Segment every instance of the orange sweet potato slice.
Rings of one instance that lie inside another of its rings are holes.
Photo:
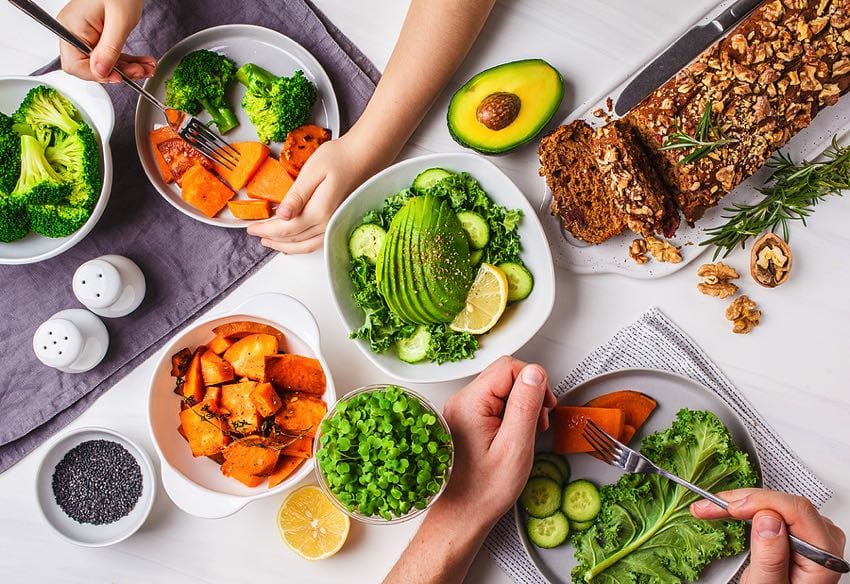
[[[230,463],[231,468],[240,469],[246,474],[255,476],[266,477],[270,475],[276,466],[280,451],[262,437],[256,436],[250,436],[231,442],[223,452],[226,462]]]
[[[247,194],[250,198],[267,200],[276,203],[281,203],[294,182],[293,178],[280,165],[274,158],[268,157],[257,171],[247,185],[246,190]]]
[[[283,404],[282,400],[278,395],[273,386],[269,383],[258,383],[251,393],[250,396],[254,405],[258,412],[263,417],[269,417],[273,416],[279,411]]]
[[[275,417],[275,424],[282,430],[289,434],[299,435],[304,431],[309,438],[315,436],[318,427],[327,410],[327,406],[324,401],[308,394],[287,393],[282,398],[282,407]]]
[[[297,177],[306,162],[321,145],[331,139],[331,134],[329,130],[316,125],[307,124],[290,131],[286,137],[281,152],[280,163],[292,176]]]
[[[242,338],[252,334],[267,334],[275,336],[278,340],[278,349],[283,350],[286,345],[286,337],[281,331],[272,326],[251,321],[236,321],[220,325],[214,328],[213,332],[218,336],[226,338]]]
[[[219,416],[220,412],[216,403],[211,400],[205,400],[181,411],[179,415],[181,424],[182,433],[189,443],[192,452],[195,457],[216,455],[228,444],[229,438],[225,432],[223,423]]]
[[[280,456],[274,470],[268,478],[268,488],[273,488],[282,482],[292,474],[302,464],[305,459],[304,458],[284,456]]]
[[[234,432],[245,435],[257,432],[260,421],[258,412],[250,396],[257,383],[252,381],[223,385],[221,395],[220,406],[229,412],[228,421],[229,428]]]
[[[158,145],[168,140],[177,139],[181,139],[170,126],[166,125],[149,132],[149,138],[154,159],[160,174],[165,183],[169,183],[173,182],[174,178],[169,165],[164,158],[163,153],[159,150]]]
[[[203,400],[206,401],[214,401],[218,405],[220,405],[221,395],[221,386],[208,386],[206,388]]]
[[[208,349],[212,351],[218,355],[222,355],[228,348],[234,344],[235,340],[228,338],[223,337],[216,335],[211,342],[207,345]]]
[[[572,454],[584,452],[595,452],[594,448],[583,436],[586,420],[591,419],[600,426],[603,430],[616,437],[621,436],[624,424],[625,416],[623,411],[618,409],[575,406],[562,406],[556,408],[554,414],[554,451],[560,454]]]
[[[232,365],[228,362],[224,360],[211,350],[207,349],[200,358],[201,366],[204,382],[208,386],[230,381],[234,379],[234,371]]]
[[[238,376],[261,381],[265,381],[263,377],[265,373],[265,364],[263,357],[276,354],[279,347],[277,338],[272,335],[261,333],[246,336],[233,344],[224,354],[224,359],[232,364],[235,372]]]
[[[595,407],[621,409],[625,415],[624,425],[629,426],[634,430],[630,436],[620,435],[619,439],[625,443],[640,429],[657,406],[657,402],[649,396],[640,392],[632,390],[621,390],[599,396],[584,404],[589,407]]]
[[[313,454],[313,439],[307,436],[293,440],[290,444],[288,439],[284,444],[288,444],[279,451],[282,456],[289,456],[299,458],[311,458]]]
[[[272,383],[277,390],[283,392],[303,392],[322,396],[326,388],[326,379],[321,364],[318,360],[303,356],[291,354],[265,356],[265,368],[263,380]]]
[[[157,149],[168,166],[174,181],[181,185],[183,177],[188,170],[197,164],[209,169],[212,167],[212,163],[198,151],[186,142],[180,138],[176,137],[162,141],[157,145]]]
[[[270,150],[266,145],[258,142],[239,142],[231,144],[239,153],[238,162],[237,166],[231,170],[215,162],[214,167],[215,172],[224,179],[235,190],[240,190],[246,185],[259,168],[269,156]]]
[[[205,384],[202,373],[201,358],[202,354],[206,351],[206,347],[200,346],[194,353],[185,376],[182,386],[182,397],[191,405],[202,401],[205,391]]]
[[[214,217],[226,206],[228,201],[235,196],[235,192],[227,186],[213,174],[203,166],[199,164],[195,164],[185,172],[181,180],[182,199],[208,217]]]
[[[261,220],[271,218],[271,202],[267,200],[251,200],[249,201],[241,200],[235,201],[228,201],[227,205],[234,217],[244,220]]]

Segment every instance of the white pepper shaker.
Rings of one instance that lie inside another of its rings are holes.
[[[108,331],[102,321],[89,311],[82,309],[68,309],[56,313],[36,330],[33,340],[33,348],[38,359],[46,365],[67,373],[80,373],[90,370],[102,361],[106,354],[109,343]]]
[[[144,274],[134,262],[125,257],[117,255],[104,255],[83,264],[76,271],[73,278],[73,291],[78,300],[91,311],[100,316],[110,318],[124,317],[134,311],[141,303],[145,296],[146,286]]]

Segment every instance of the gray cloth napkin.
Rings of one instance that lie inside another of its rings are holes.
[[[764,487],[806,496],[819,508],[832,496],[832,492],[805,466],[767,423],[753,408],[743,395],[691,339],[657,309],[653,308],[640,317],[636,322],[622,329],[608,342],[591,353],[558,385],[555,394],[559,397],[569,390],[591,378],[607,372],[631,368],[650,368],[669,371],[689,377],[710,389],[739,415],[755,443],[762,466]],[[498,565],[516,582],[526,584],[545,584],[546,580],[539,573],[522,546],[511,511],[499,521],[484,544]]]
[[[160,347],[169,336],[210,307],[269,258],[271,253],[243,231],[208,226],[177,212],[150,185],[140,165],[136,151],[133,125],[137,94],[124,86],[109,86],[116,112],[116,127],[111,142],[115,173],[110,202],[101,220],[87,238],[71,250],[51,260],[27,266],[0,266],[0,310],[4,323],[0,380],[0,472],[4,471],[90,406],[94,400]],[[241,2],[195,0],[149,0],[138,28],[131,34],[126,49],[129,53],[160,55],[178,41],[199,30],[227,23],[257,24],[277,30],[299,42],[318,59],[330,77],[339,102],[343,132],[359,117],[380,78],[377,70],[360,51],[307,0],[256,0]],[[147,298],[135,313],[121,319],[104,319],[112,339],[106,359],[91,372],[74,375],[61,373],[38,363],[32,348],[32,337],[37,326],[59,310],[79,306],[71,290],[71,276],[81,263],[106,253],[127,255],[141,267],[147,278]]]

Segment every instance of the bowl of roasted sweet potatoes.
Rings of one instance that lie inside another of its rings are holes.
[[[209,518],[225,517],[237,511],[251,501],[287,490],[313,471],[313,438],[326,411],[337,401],[328,366],[321,353],[318,326],[310,311],[296,299],[280,294],[261,294],[250,299],[229,314],[219,314],[199,321],[178,335],[165,348],[153,374],[149,396],[149,426],[154,446],[161,460],[163,487],[178,507],[193,515]]]

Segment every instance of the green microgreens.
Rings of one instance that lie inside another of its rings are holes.
[[[807,218],[814,210],[814,206],[829,195],[841,196],[844,190],[850,188],[850,147],[839,147],[837,139],[833,137],[832,144],[823,154],[824,160],[820,162],[804,161],[797,165],[789,156],[779,153],[775,154],[766,165],[775,171],[759,191],[765,196],[761,201],[750,205],[736,203],[724,210],[732,214],[722,216],[727,222],[705,232],[711,237],[699,245],[716,245],[714,258],[727,256],[738,244],[743,248],[748,239],[768,230],[775,232],[780,227],[784,241],[788,242],[790,238],[789,221],[801,221],[805,227]]]
[[[417,399],[409,396],[398,387],[389,386],[385,389],[361,394],[338,404],[335,414],[323,422],[321,428],[321,446],[316,456],[319,466],[331,491],[350,510],[369,516],[379,516],[387,520],[402,516],[414,509],[423,509],[445,482],[452,456],[451,437],[438,418]]]
[[[726,137],[720,128],[715,125],[712,116],[712,101],[707,99],[703,112],[693,136],[689,135],[682,130],[681,121],[677,125],[677,131],[669,135],[662,146],[657,149],[663,151],[682,149],[693,149],[690,153],[682,157],[677,164],[679,166],[693,162],[702,158],[719,148],[728,144],[737,143],[737,139]]]

